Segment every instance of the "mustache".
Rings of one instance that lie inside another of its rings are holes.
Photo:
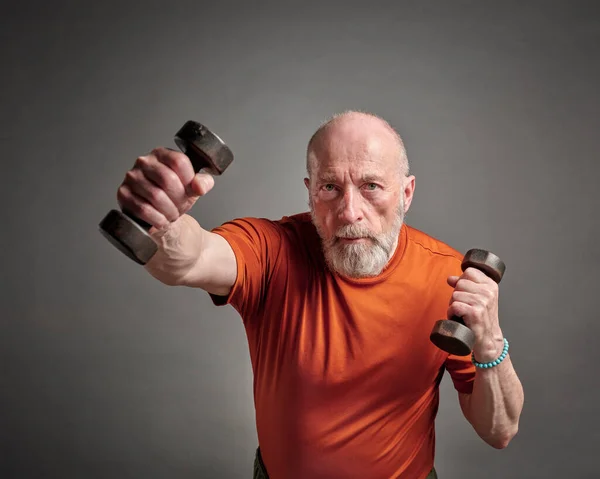
[[[368,238],[372,240],[377,240],[376,236],[367,229],[359,225],[354,224],[350,224],[341,227],[336,231],[335,238],[336,243],[339,239],[344,238],[354,239],[357,238]]]

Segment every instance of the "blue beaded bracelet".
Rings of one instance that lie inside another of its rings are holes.
[[[496,360],[486,363],[481,363],[475,360],[474,351],[471,356],[472,362],[476,367],[485,369],[494,367],[500,364],[506,357],[508,353],[509,344],[506,338],[503,338],[504,344],[503,350],[500,356]]]

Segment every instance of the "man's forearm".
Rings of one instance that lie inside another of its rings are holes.
[[[465,404],[462,404],[465,415],[481,438],[495,448],[505,448],[517,432],[524,399],[524,395],[522,385],[513,367],[510,357],[509,355],[499,365],[486,369],[477,368],[472,394],[466,397]]]
[[[159,244],[158,251],[145,267],[149,273],[163,283],[170,286],[185,286],[203,289],[211,294],[227,295],[237,278],[237,263],[235,255],[229,243],[221,236],[203,229],[194,218],[188,215],[183,215],[166,231],[162,233],[156,233],[155,237]]]

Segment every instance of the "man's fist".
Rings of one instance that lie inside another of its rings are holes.
[[[126,174],[124,179],[117,192],[117,200],[121,208],[158,229],[166,228],[170,223],[175,221],[192,207],[199,197],[209,192],[214,185],[214,178],[209,174],[202,172],[195,174],[190,159],[183,153],[159,146],[147,155],[138,157],[133,166]]]
[[[499,291],[499,285],[483,272],[476,268],[470,267],[465,269],[461,276],[448,276],[448,284],[454,288],[448,310],[448,317],[458,316],[462,318],[466,326],[470,328],[475,336],[475,343],[473,349],[476,359],[482,363],[496,359],[501,353],[503,346],[503,338],[499,323],[498,307]]]

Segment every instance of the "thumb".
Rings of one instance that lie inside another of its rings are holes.
[[[449,285],[450,286],[454,288],[456,285],[459,279],[459,276],[450,276],[447,278],[447,282]]]
[[[207,173],[201,173],[196,174],[192,180],[189,185],[189,194],[192,196],[202,196],[206,194],[213,188],[214,184],[214,180],[213,176]]]

